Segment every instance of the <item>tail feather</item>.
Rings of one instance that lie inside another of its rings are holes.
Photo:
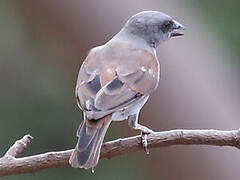
[[[89,158],[88,159],[84,165],[85,166],[84,168],[88,169],[96,166],[98,162],[100,154],[101,146],[103,142],[104,136],[106,132],[103,132],[104,128],[103,126],[99,131],[97,135],[96,135],[94,147],[91,147],[88,149],[92,148],[92,152],[89,154]]]
[[[87,127],[85,120],[84,122],[82,122],[79,129],[77,133],[77,137],[80,139],[78,139],[77,148],[79,152],[81,152],[86,150],[86,148],[89,148],[90,144],[91,142],[92,144],[94,137],[95,139],[97,132],[98,134],[98,129],[93,127]]]
[[[105,135],[111,121],[111,116],[107,116],[103,118],[96,121],[99,121],[97,122],[92,123],[88,120],[86,118],[80,126],[77,132],[77,136],[79,137],[77,145],[69,160],[69,162],[73,168],[83,168],[88,169],[96,166],[98,162],[100,155],[101,146]]]

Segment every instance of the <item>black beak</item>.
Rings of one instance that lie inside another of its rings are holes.
[[[174,21],[173,28],[174,29],[170,36],[173,37],[182,36],[185,35],[181,32],[178,31],[180,30],[184,30],[185,29],[183,25],[182,25],[176,21],[174,19],[173,23]]]
[[[183,36],[185,34],[178,32],[172,32],[171,35],[171,37]]]

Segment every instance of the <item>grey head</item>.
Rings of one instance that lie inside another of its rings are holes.
[[[128,20],[122,30],[126,32],[130,35],[136,36],[136,37],[144,39],[148,44],[150,46],[155,48],[161,44],[163,42],[172,37],[180,36],[184,34],[178,31],[184,29],[183,25],[182,25],[176,21],[171,17],[163,13],[156,11],[143,11],[133,16]]]

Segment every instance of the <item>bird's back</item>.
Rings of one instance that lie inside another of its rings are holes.
[[[131,100],[137,94],[141,94],[143,95],[151,93],[157,86],[159,79],[159,63],[154,54],[144,49],[140,49],[133,44],[124,40],[117,39],[111,41],[105,45],[92,49],[89,53],[82,65],[78,76],[78,80],[76,86],[76,95],[79,106],[85,111],[91,111],[98,114],[98,117],[104,116],[114,111],[114,109],[119,110],[118,106],[126,101]],[[119,103],[113,102],[109,101],[107,106],[100,106],[100,101],[96,102],[97,99],[101,99],[97,96],[99,92],[111,82],[113,83],[108,86],[113,88],[112,94],[118,94],[117,99],[111,99],[115,101],[119,99]],[[122,87],[123,85],[128,87],[126,91],[124,92]]]

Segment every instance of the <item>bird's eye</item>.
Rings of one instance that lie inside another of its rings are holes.
[[[164,32],[166,32],[170,30],[172,26],[172,25],[171,21],[169,21],[165,22],[162,26],[163,33]]]
[[[169,21],[167,22],[163,25],[165,29],[169,29],[171,25],[171,23]]]

